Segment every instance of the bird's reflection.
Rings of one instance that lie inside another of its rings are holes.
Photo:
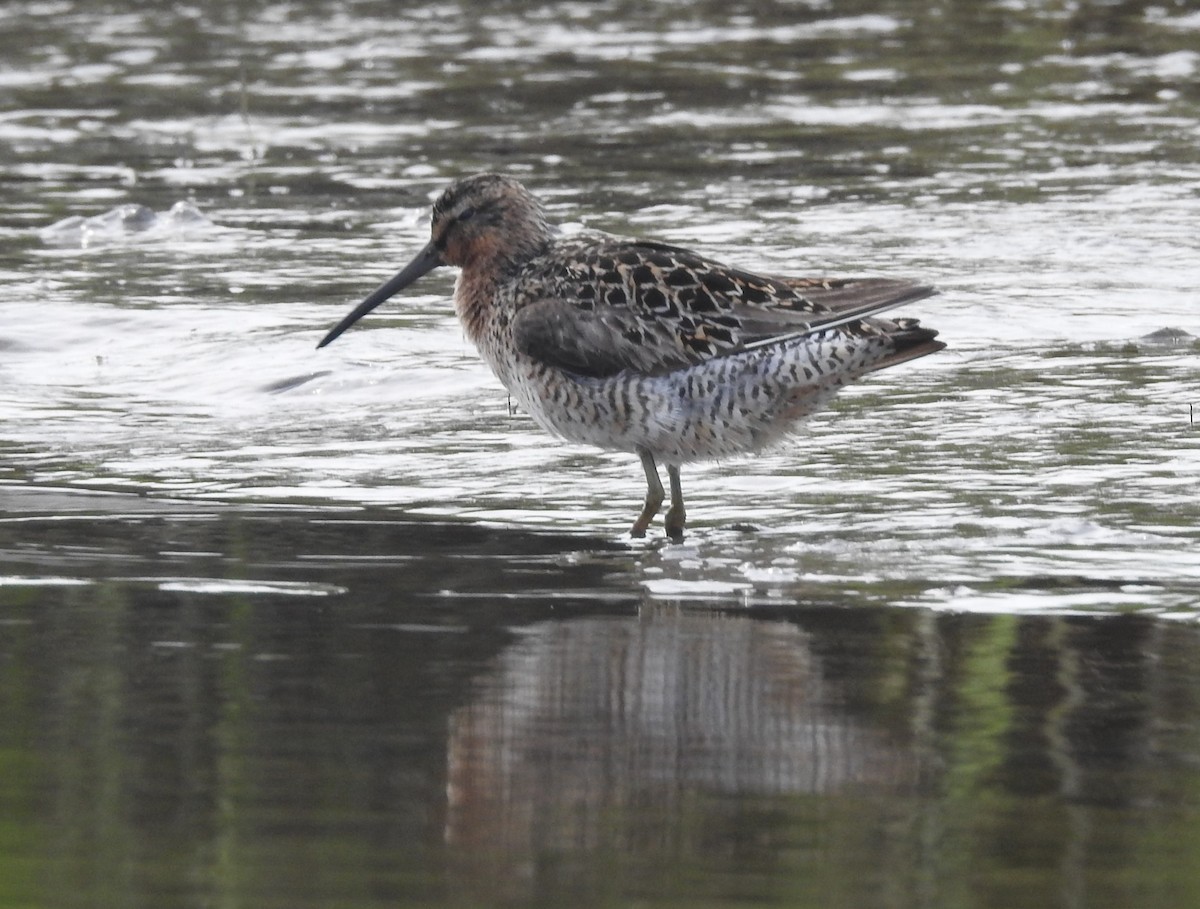
[[[588,848],[645,834],[644,821],[651,810],[664,836],[688,838],[683,828],[696,819],[697,799],[829,794],[849,790],[906,787],[916,775],[911,752],[848,711],[836,685],[824,680],[807,633],[789,623],[718,614],[667,611],[630,618],[592,618],[537,625],[499,657],[470,704],[452,713],[449,745],[447,839],[481,853],[537,851],[549,843],[556,848]]]

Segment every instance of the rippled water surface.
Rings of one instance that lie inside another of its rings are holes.
[[[1186,906],[1200,903],[1200,122],[1200,6],[1192,2],[873,2],[590,4],[195,3],[173,7],[49,0],[0,8],[0,732],[0,906],[786,905],[791,906]],[[556,444],[518,413],[467,343],[448,306],[453,277],[438,271],[319,352],[321,334],[426,242],[430,199],[453,178],[486,168],[520,176],[562,224],[665,239],[768,272],[919,276],[943,292],[908,308],[950,344],[946,352],[865,379],[785,448],[757,458],[685,468],[690,537],[682,546],[626,538],[645,488],[635,458]]]

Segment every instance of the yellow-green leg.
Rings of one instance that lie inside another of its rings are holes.
[[[644,506],[631,530],[631,536],[637,538],[644,537],[650,523],[657,514],[664,500],[664,491],[652,454],[645,449],[638,452],[644,470],[648,487]],[[672,479],[673,498],[676,479]]]
[[[679,470],[677,466],[668,465],[668,473],[671,496],[671,504],[666,516],[665,523],[666,534],[673,542],[682,542],[684,535],[684,527],[686,519],[686,513],[683,500]]]

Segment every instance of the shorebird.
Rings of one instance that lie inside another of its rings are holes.
[[[756,452],[784,439],[802,420],[827,405],[841,387],[863,376],[944,349],[935,332],[912,319],[876,319],[878,313],[935,294],[933,287],[900,278],[800,278],[764,275],[725,265],[683,248],[589,231],[564,236],[550,224],[543,206],[517,179],[487,172],[468,177],[447,187],[432,208],[430,241],[409,264],[373,292],[326,335],[317,347],[329,344],[363,316],[437,266],[460,266],[453,304],[470,340],[520,406],[548,431],[567,440],[637,454],[646,475],[647,495],[630,535],[642,538],[665,500],[658,464],[666,464],[671,495],[664,528],[670,540],[682,540],[686,517],[679,471],[684,463]]]

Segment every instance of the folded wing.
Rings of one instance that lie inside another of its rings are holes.
[[[584,376],[606,377],[628,369],[653,376],[718,357],[844,325],[877,334],[901,323],[862,323],[875,314],[937,293],[932,287],[905,280],[873,278],[855,279],[786,278],[757,275],[710,261],[688,251],[660,244],[638,243],[597,251],[576,276],[581,291],[575,294],[570,284],[559,298],[536,300],[520,308],[511,324],[516,346],[525,354],[548,365]],[[906,332],[917,326],[913,319],[903,321]]]

